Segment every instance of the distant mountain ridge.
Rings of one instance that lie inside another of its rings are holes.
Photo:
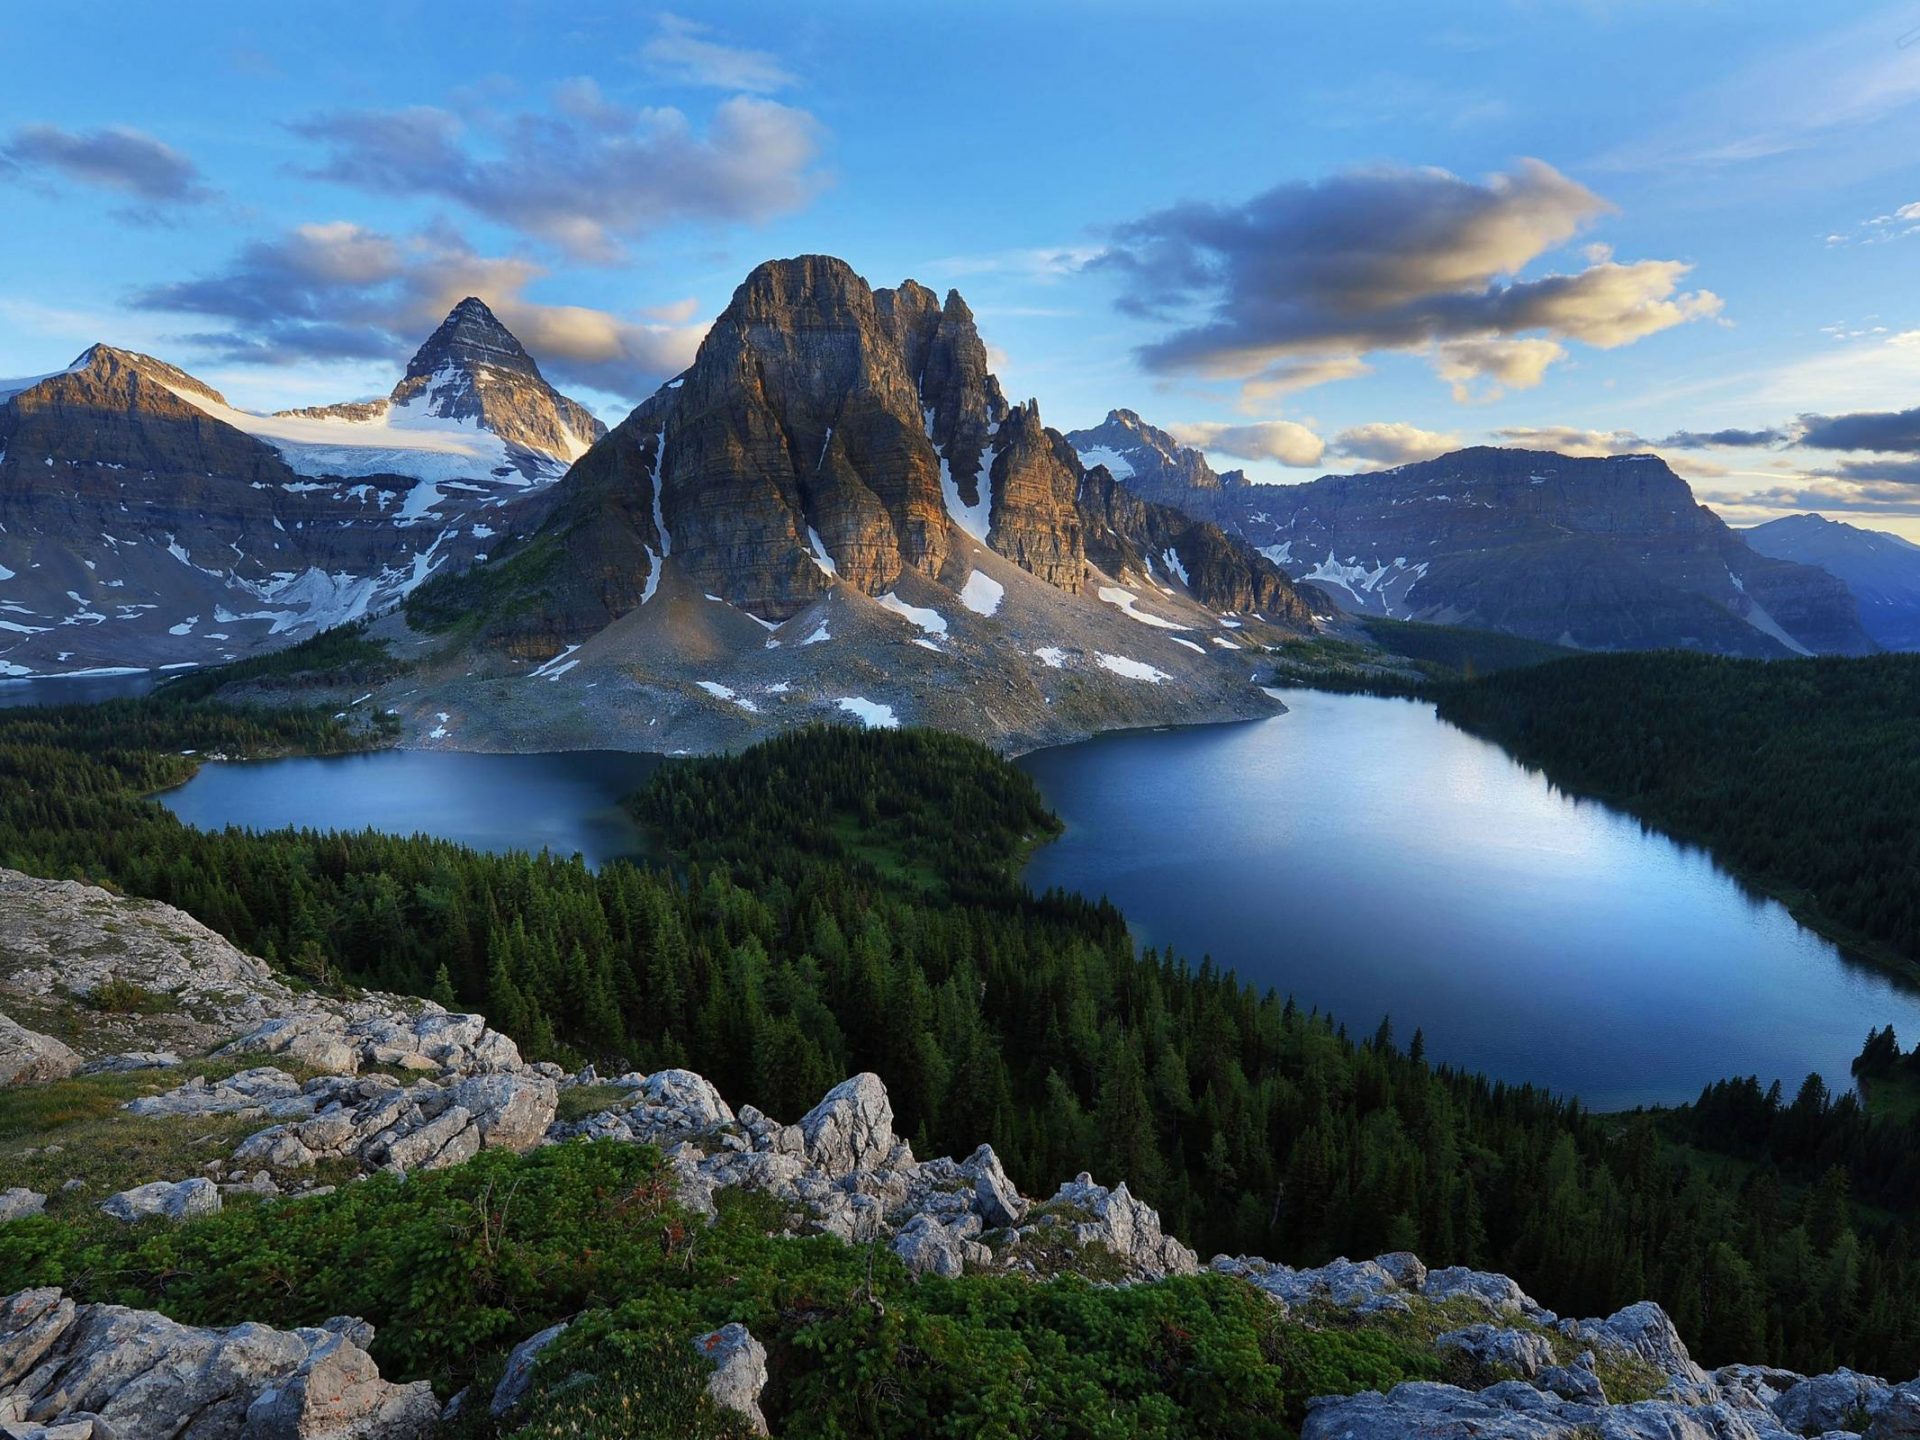
[[[1762,657],[1815,653],[1863,654],[1875,648],[1845,587],[1822,570],[1761,554],[1705,507],[1658,456],[1647,454],[1591,458],[1481,446],[1390,469],[1279,486],[1212,484],[1187,452],[1155,442],[1166,435],[1115,411],[1102,427],[1074,433],[1083,460],[1113,449],[1164,500],[1248,540],[1300,582],[1313,582],[1354,613],[1479,627],[1587,649],[1684,648]]]
[[[1747,544],[1759,553],[1825,570],[1842,581],[1856,598],[1863,627],[1883,648],[1920,651],[1920,546],[1890,533],[1867,529],[1817,514],[1802,514],[1783,517],[1739,532]]]
[[[543,380],[531,357],[480,301],[469,298],[428,339],[387,401],[274,415],[239,411],[217,390],[165,360],[95,344],[63,371],[0,383],[0,674],[17,677],[126,668],[184,668],[279,644],[391,606],[438,569],[473,564],[501,537],[534,524],[544,491],[605,427]]]
[[[1141,497],[1192,510],[1214,520],[1232,515],[1232,506],[1226,502],[1228,493],[1241,490],[1249,484],[1243,470],[1215,473],[1202,450],[1182,444],[1167,432],[1152,425],[1130,409],[1116,408],[1096,427],[1068,432],[1066,438],[1087,466],[1101,465]]]

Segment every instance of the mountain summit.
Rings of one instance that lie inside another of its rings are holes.
[[[553,478],[607,432],[605,427],[583,404],[558,392],[544,377],[533,357],[481,299],[469,296],[457,304],[410,360],[403,376],[386,399],[281,412],[282,417],[404,429],[466,429],[491,435],[508,447],[507,461],[531,478],[542,472]]]

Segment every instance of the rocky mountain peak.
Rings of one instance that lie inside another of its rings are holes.
[[[474,370],[484,366],[542,381],[537,364],[513,334],[478,297],[467,297],[457,304],[409,362],[402,383],[428,376],[450,365]]]
[[[1138,494],[1163,503],[1193,506],[1201,514],[1211,499],[1223,488],[1223,479],[1212,470],[1201,450],[1181,445],[1171,434],[1148,423],[1136,411],[1115,407],[1098,427],[1070,432],[1066,438],[1087,465],[1103,465]]]
[[[391,393],[389,405],[439,419],[467,422],[492,432],[513,447],[564,462],[579,458],[607,429],[584,405],[558,392],[546,381],[533,357],[481,299],[469,296],[457,304],[409,362],[404,376]],[[367,418],[352,411],[366,407],[332,407],[331,413],[346,419]]]
[[[101,343],[96,343],[81,353],[64,374],[89,376],[100,382],[111,384],[119,377],[136,375],[172,391],[189,393],[223,407],[227,405],[225,397],[218,391],[179,368],[151,356]]]

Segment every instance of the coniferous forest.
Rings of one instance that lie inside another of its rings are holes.
[[[1599,1116],[1547,1094],[1428,1063],[1419,1036],[1354,1016],[1355,1030],[1167,953],[1137,953],[1115,908],[1023,889],[1017,862],[1055,827],[1028,778],[980,746],[933,732],[802,731],[731,757],[666,765],[632,803],[670,859],[656,866],[484,854],[440,841],[361,834],[194,832],[142,795],[191,773],[192,755],[345,749],[365,740],[304,712],[162,699],[0,714],[0,863],[44,875],[92,879],[177,905],[312,984],[363,983],[481,1009],[536,1057],[699,1069],[731,1098],[792,1119],[848,1073],[877,1070],[918,1153],[964,1152],[989,1139],[1025,1190],[1043,1191],[1081,1169],[1126,1181],[1202,1252],[1253,1252],[1302,1263],[1398,1248],[1509,1272],[1562,1313],[1600,1313],[1649,1295],[1667,1306],[1704,1359],[1899,1370],[1920,1340],[1920,1121],[1876,1118],[1813,1081],[1790,1100],[1755,1081],[1728,1081],[1677,1113]]]
[[[1909,972],[1920,951],[1920,682],[1920,655],[1766,662],[1673,651],[1581,657],[1434,689],[1441,717],[1495,741],[1566,788],[1615,803],[1679,838],[1707,845],[1725,865],[1785,901],[1805,923]]]

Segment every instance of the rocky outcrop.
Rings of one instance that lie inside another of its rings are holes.
[[[1083,517],[1079,508],[1079,477],[1077,461],[1065,441],[1042,425],[1036,399],[1012,410],[997,432],[992,470],[992,527],[989,541],[996,550],[1046,582],[1071,594],[1078,594],[1085,584],[1086,549]]]
[[[1749,1417],[1722,1402],[1698,1407],[1664,1400],[1609,1407],[1568,1401],[1520,1381],[1506,1381],[1477,1392],[1430,1382],[1408,1382],[1383,1395],[1374,1391],[1351,1397],[1326,1397],[1313,1402],[1301,1431],[1302,1440],[1443,1440],[1658,1440],[1785,1440],[1778,1427],[1756,1428]]]
[[[59,1039],[29,1030],[0,1013],[0,1086],[43,1082],[65,1078],[80,1068],[81,1058]]]
[[[179,1221],[217,1212],[222,1206],[221,1192],[213,1182],[200,1176],[177,1182],[156,1181],[113,1195],[99,1206],[102,1211],[113,1218],[129,1223],[151,1218]]]
[[[322,1082],[302,1097],[312,1108],[311,1118],[277,1125],[249,1137],[234,1154],[238,1163],[263,1165],[274,1171],[303,1170],[325,1159],[349,1159],[363,1168],[402,1173],[443,1168],[470,1158],[484,1148],[527,1149],[544,1139],[557,1105],[557,1089],[552,1079],[529,1070],[521,1073],[484,1073],[468,1075],[445,1084],[424,1080],[406,1087],[384,1075],[367,1076],[353,1083]]]
[[[410,1015],[379,1007],[358,1011],[343,1008],[323,1009],[271,1019],[223,1047],[221,1054],[274,1054],[330,1072],[355,1075],[364,1067],[385,1066],[411,1071],[462,1075],[520,1071],[524,1066],[513,1040],[488,1028],[482,1015],[450,1013],[431,1004]]]
[[[412,1440],[434,1428],[439,1408],[427,1383],[396,1385],[383,1381],[365,1348],[372,1341],[372,1328],[355,1319],[333,1319],[322,1327],[285,1332],[250,1323],[223,1330],[183,1326],[156,1313],[108,1305],[78,1304],[55,1289],[18,1291],[0,1304],[0,1428],[11,1434],[57,1434],[64,1440],[155,1440],[175,1436],[201,1440]]]
[[[0,869],[0,1008],[30,1007],[57,1018],[87,1056],[123,1055],[129,1052],[199,1052],[271,1018],[300,1011],[303,1002],[266,966],[183,912],[163,904],[124,897],[79,882],[46,880]],[[89,1002],[113,990],[143,1000],[133,1014]]]
[[[696,1350],[714,1367],[706,1388],[715,1406],[742,1415],[753,1434],[766,1435],[769,1428],[757,1401],[768,1380],[766,1350],[743,1325],[734,1322],[699,1337],[694,1342]]]

